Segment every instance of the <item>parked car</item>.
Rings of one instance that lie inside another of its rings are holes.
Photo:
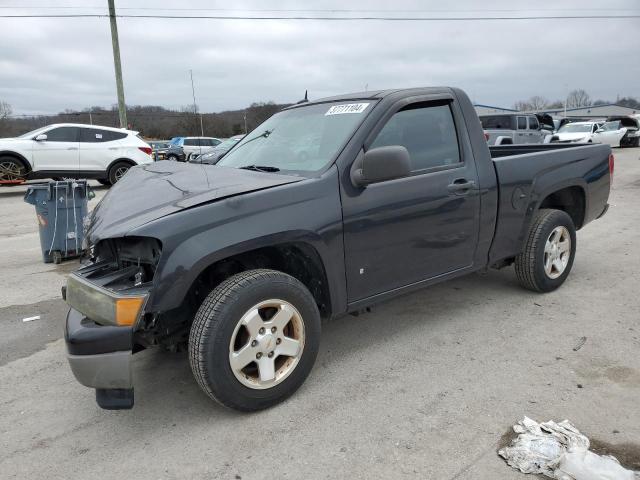
[[[205,393],[225,406],[245,411],[267,408],[290,396],[310,373],[320,345],[321,318],[337,318],[420,288],[486,268],[513,266],[521,286],[536,292],[551,292],[564,284],[575,260],[577,231],[606,213],[614,160],[608,145],[512,145],[488,147],[472,103],[461,89],[440,87],[395,90],[345,95],[294,105],[274,115],[248,135],[214,165],[193,166],[167,161],[131,171],[91,214],[87,233],[90,255],[87,264],[69,276],[64,294],[69,306],[65,336],[71,369],[80,383],[96,390],[97,403],[104,408],[131,408],[133,404],[132,353],[160,344],[174,350],[187,343],[192,373]],[[289,146],[318,133],[321,146],[303,160]]]
[[[184,151],[183,147],[176,145],[172,144],[168,144],[167,148],[162,148],[156,151],[154,157],[156,161],[166,160],[177,161],[183,162],[186,161],[186,155]]]
[[[620,122],[621,127],[626,128],[626,133],[620,141],[620,147],[636,147],[640,146],[640,116],[634,115],[628,116],[612,116],[607,118],[607,122],[616,121]]]
[[[211,164],[215,164],[221,156],[222,156],[237,144],[246,135],[236,135],[225,140],[209,152],[201,155],[192,154],[189,160],[190,163]]]
[[[146,142],[152,147],[153,152],[154,152],[159,149],[163,148],[167,148],[169,145],[169,141],[167,140],[150,140]]]
[[[489,145],[519,144],[536,143],[543,143],[547,135],[551,134],[551,130],[543,129],[544,124],[541,124],[536,115],[532,114],[494,114],[478,116],[481,122]]]
[[[602,124],[591,121],[585,122],[577,122],[567,123],[560,127],[557,132],[553,135],[552,142],[565,143],[593,143],[595,134]]]
[[[212,137],[175,137],[171,139],[170,143],[175,146],[182,147],[186,156],[187,161],[193,155],[200,155],[208,152],[221,143],[220,139]]]
[[[138,137],[138,132],[122,129],[90,125],[65,123],[66,124],[53,124],[24,134],[16,138],[8,138],[0,139],[0,180],[7,181],[27,179],[63,177],[76,178],[94,178],[105,184],[115,184],[132,166],[152,163],[152,148]]]

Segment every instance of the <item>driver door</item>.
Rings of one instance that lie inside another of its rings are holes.
[[[60,126],[42,133],[48,137],[43,140],[33,140],[33,171],[59,172],[78,172],[79,168],[79,128],[72,126]]]
[[[345,259],[349,303],[353,302],[472,266],[479,232],[480,199],[477,173],[472,155],[464,155],[454,122],[455,117],[462,122],[451,99],[419,102],[404,106],[393,114],[365,150],[376,147],[394,145],[404,146],[410,154],[412,172],[408,177],[371,184],[364,188],[353,189],[348,185],[342,190]]]

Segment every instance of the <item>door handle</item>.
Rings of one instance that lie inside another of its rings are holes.
[[[76,147],[71,147],[67,148],[67,150],[78,150],[78,148]]]
[[[470,180],[462,179],[457,179],[447,186],[448,190],[453,193],[459,195],[463,195],[468,193],[470,189],[475,188],[475,182]]]

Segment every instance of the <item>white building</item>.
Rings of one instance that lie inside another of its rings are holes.
[[[635,109],[628,107],[615,104],[606,104],[604,105],[590,106],[588,107],[572,108],[566,110],[566,116],[569,117],[596,118],[603,118],[611,116],[622,116],[627,115],[640,114],[640,109]],[[549,109],[543,110],[537,113],[547,113],[554,116],[564,117],[564,108],[559,108],[555,109]]]

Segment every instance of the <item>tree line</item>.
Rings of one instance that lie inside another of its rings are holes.
[[[568,93],[566,100],[566,106],[568,109],[602,105],[615,103],[615,104],[636,109],[640,108],[640,101],[633,97],[625,97],[619,98],[614,102],[600,99],[592,100],[589,94],[584,89],[577,89]],[[514,103],[513,108],[519,111],[533,111],[564,108],[565,104],[564,100],[558,100],[552,101],[542,96],[533,96],[526,100],[521,100]]]
[[[173,110],[158,106],[127,105],[127,120],[129,128],[140,132],[142,136],[148,139],[167,139],[177,136],[201,136],[200,114],[193,105],[187,105],[177,110]],[[68,110],[52,115],[23,116],[13,115],[11,106],[6,102],[0,101],[0,137],[13,137],[32,130],[55,123],[77,123],[119,127],[118,109],[116,105],[109,108],[96,106],[79,110]],[[270,102],[252,103],[247,109],[202,114],[202,128],[205,136],[225,138],[250,131],[277,112],[289,105]]]

